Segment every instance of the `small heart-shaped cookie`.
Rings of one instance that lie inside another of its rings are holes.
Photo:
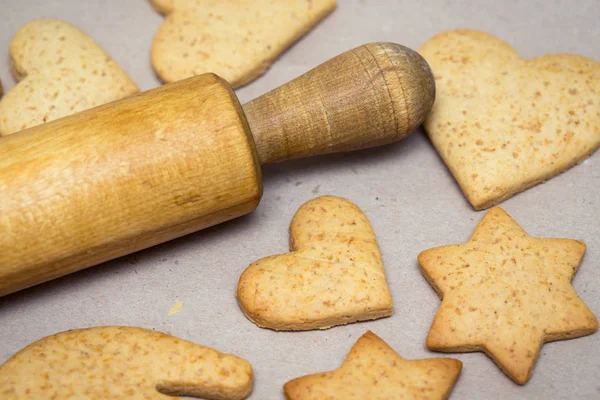
[[[290,228],[290,253],[263,258],[250,265],[240,277],[237,292],[237,297],[242,310],[249,319],[259,326],[276,330],[300,330],[323,329],[338,325],[384,317],[392,314],[392,300],[387,284],[376,237],[365,214],[354,204],[348,200],[332,196],[322,196],[303,204],[293,218]]]
[[[25,25],[17,31],[10,44],[10,56],[13,73],[19,83],[7,93],[0,103],[0,136],[7,135],[46,122],[125,97],[138,92],[138,88],[112,59],[84,32],[67,22],[55,20],[36,20]]]
[[[433,144],[460,186],[463,192],[475,209],[483,209],[499,203],[515,194],[552,177],[583,160],[600,146],[600,63],[581,56],[564,54],[547,55],[525,61],[505,42],[489,34],[471,30],[457,30],[439,34],[425,43],[419,51],[433,69],[437,91],[434,106],[425,123],[425,127]]]
[[[289,0],[283,1],[261,0],[150,0],[156,10],[168,16],[157,32],[152,47],[152,63],[157,74],[163,82],[172,82],[203,73],[213,72],[225,79],[235,88],[251,81],[264,73],[275,58],[313,27],[336,7],[336,0]]]
[[[152,399],[160,400],[173,399],[168,396],[187,396],[218,400],[244,400],[251,392],[253,379],[252,368],[246,360],[155,331],[131,327],[96,327],[87,329],[71,330],[46,337],[24,348],[0,367],[0,396],[3,400],[34,399]]]

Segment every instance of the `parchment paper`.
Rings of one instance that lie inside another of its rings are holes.
[[[257,210],[246,217],[0,299],[0,363],[31,342],[63,330],[101,325],[132,325],[159,330],[248,359],[253,365],[256,379],[252,399],[283,399],[282,385],[291,378],[337,368],[357,338],[370,328],[407,359],[441,356],[425,348],[425,338],[440,300],[420,273],[416,260],[419,251],[435,246],[466,241],[484,212],[474,212],[421,130],[403,142],[378,149],[302,160],[264,168],[264,196]],[[238,278],[246,266],[261,257],[288,251],[288,225],[296,209],[304,202],[323,193],[350,198],[366,212],[378,238],[395,307],[393,317],[315,332],[281,333],[260,329],[247,320],[239,309],[234,296]],[[440,0],[412,1],[339,0],[339,9],[282,56],[263,77],[237,92],[243,103],[291,79],[343,51],[370,41],[393,41],[416,49],[432,35],[450,28],[466,27],[486,30],[508,41],[526,58],[553,52],[578,53],[598,60],[600,56],[600,4],[597,0],[455,1]],[[143,90],[160,84],[150,67],[149,52],[153,36],[163,19],[146,0],[0,0],[0,77],[7,91],[14,85],[8,62],[8,44],[15,31],[26,22],[40,17],[65,19],[81,27],[109,52]],[[586,162],[501,204],[532,236],[577,238],[586,242],[589,249],[572,285],[594,313],[600,317],[600,167],[600,152]],[[522,388],[511,381],[482,353],[450,355],[464,361],[464,368],[452,399],[600,399],[600,333],[591,336],[544,345],[531,381]],[[169,310],[180,301],[181,309],[169,316]]]

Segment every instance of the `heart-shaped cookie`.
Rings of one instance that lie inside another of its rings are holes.
[[[296,213],[290,225],[290,253],[263,258],[250,265],[240,277],[237,292],[237,297],[242,310],[249,319],[259,326],[276,330],[300,330],[323,329],[338,325],[384,317],[392,314],[392,303],[376,238],[365,214],[354,204],[348,200],[332,196],[323,196],[304,203]]]
[[[0,397],[4,400],[35,399],[154,399],[158,400],[173,399],[168,396],[187,396],[218,400],[243,400],[251,393],[253,377],[251,365],[244,359],[158,332],[134,327],[95,327],[93,328],[67,331],[43,338],[21,350],[0,367]]]
[[[172,82],[203,73],[213,72],[225,79],[235,88],[255,79],[266,71],[274,59],[337,7],[335,0],[289,0],[283,1],[261,0],[150,0],[156,9],[167,16],[156,35],[152,47],[152,63],[157,74],[164,82]]]
[[[112,59],[84,32],[67,22],[56,20],[37,20],[26,24],[17,31],[10,44],[10,56],[13,73],[19,83],[8,92],[0,102],[0,136],[7,135],[46,122],[116,100],[138,92],[138,88]]]
[[[583,160],[600,146],[600,63],[581,56],[564,54],[550,55],[524,60],[505,42],[489,34],[472,30],[457,30],[439,34],[424,44],[419,52],[428,62],[434,73],[437,91],[435,103],[425,123],[425,127],[433,144],[460,186],[463,192],[475,209],[484,209],[500,202],[515,194],[552,177]]]

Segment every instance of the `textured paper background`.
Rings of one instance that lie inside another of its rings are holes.
[[[472,210],[423,133],[419,131],[401,143],[374,150],[290,162],[264,169],[264,197],[255,213],[208,230],[0,299],[0,363],[34,340],[63,330],[100,325],[131,325],[152,328],[244,357],[252,363],[256,378],[252,399],[282,399],[282,383],[300,375],[337,368],[356,339],[370,328],[407,359],[438,356],[426,349],[423,342],[440,301],[420,273],[415,258],[423,248],[466,241],[483,213]],[[294,212],[303,202],[321,194],[334,194],[352,199],[366,212],[378,237],[396,310],[391,318],[315,332],[279,333],[257,328],[239,310],[234,295],[239,275],[249,263],[264,256],[287,251],[287,227]],[[595,58],[600,57],[600,5],[597,0],[430,1],[339,0],[339,9],[279,59],[265,76],[237,92],[244,102],[279,85],[343,51],[369,41],[394,41],[416,49],[433,34],[450,28],[467,27],[486,30],[507,40],[526,58],[550,52],[572,52]],[[163,19],[146,0],[0,0],[0,76],[6,91],[14,84],[8,64],[8,43],[14,32],[27,21],[42,17],[67,19],[85,30],[114,57],[143,90],[159,85],[148,60],[152,37]],[[501,204],[531,235],[576,238],[586,241],[589,250],[572,284],[595,314],[600,316],[600,184],[599,152],[579,166]],[[483,353],[455,354],[465,365],[452,399],[600,399],[600,333],[588,337],[545,345],[531,381],[524,387],[514,385]],[[181,301],[182,309],[170,317],[169,309]]]

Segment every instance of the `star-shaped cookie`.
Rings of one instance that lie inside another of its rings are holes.
[[[524,384],[529,380],[543,342],[579,337],[595,332],[598,327],[597,319],[578,296],[570,283],[583,257],[586,245],[578,240],[537,238],[529,236],[502,208],[495,207],[489,210],[478,225],[470,240],[464,244],[443,246],[424,251],[418,257],[423,274],[442,299],[442,303],[435,317],[426,341],[428,349],[445,352],[484,351],[515,383]]]
[[[459,360],[447,358],[412,360],[403,359],[384,341],[368,330],[354,345],[340,368],[333,371],[305,376],[291,380],[284,385],[284,391],[288,400],[328,400],[341,399],[345,400],[414,399],[447,399],[454,386],[462,368],[462,364]]]

